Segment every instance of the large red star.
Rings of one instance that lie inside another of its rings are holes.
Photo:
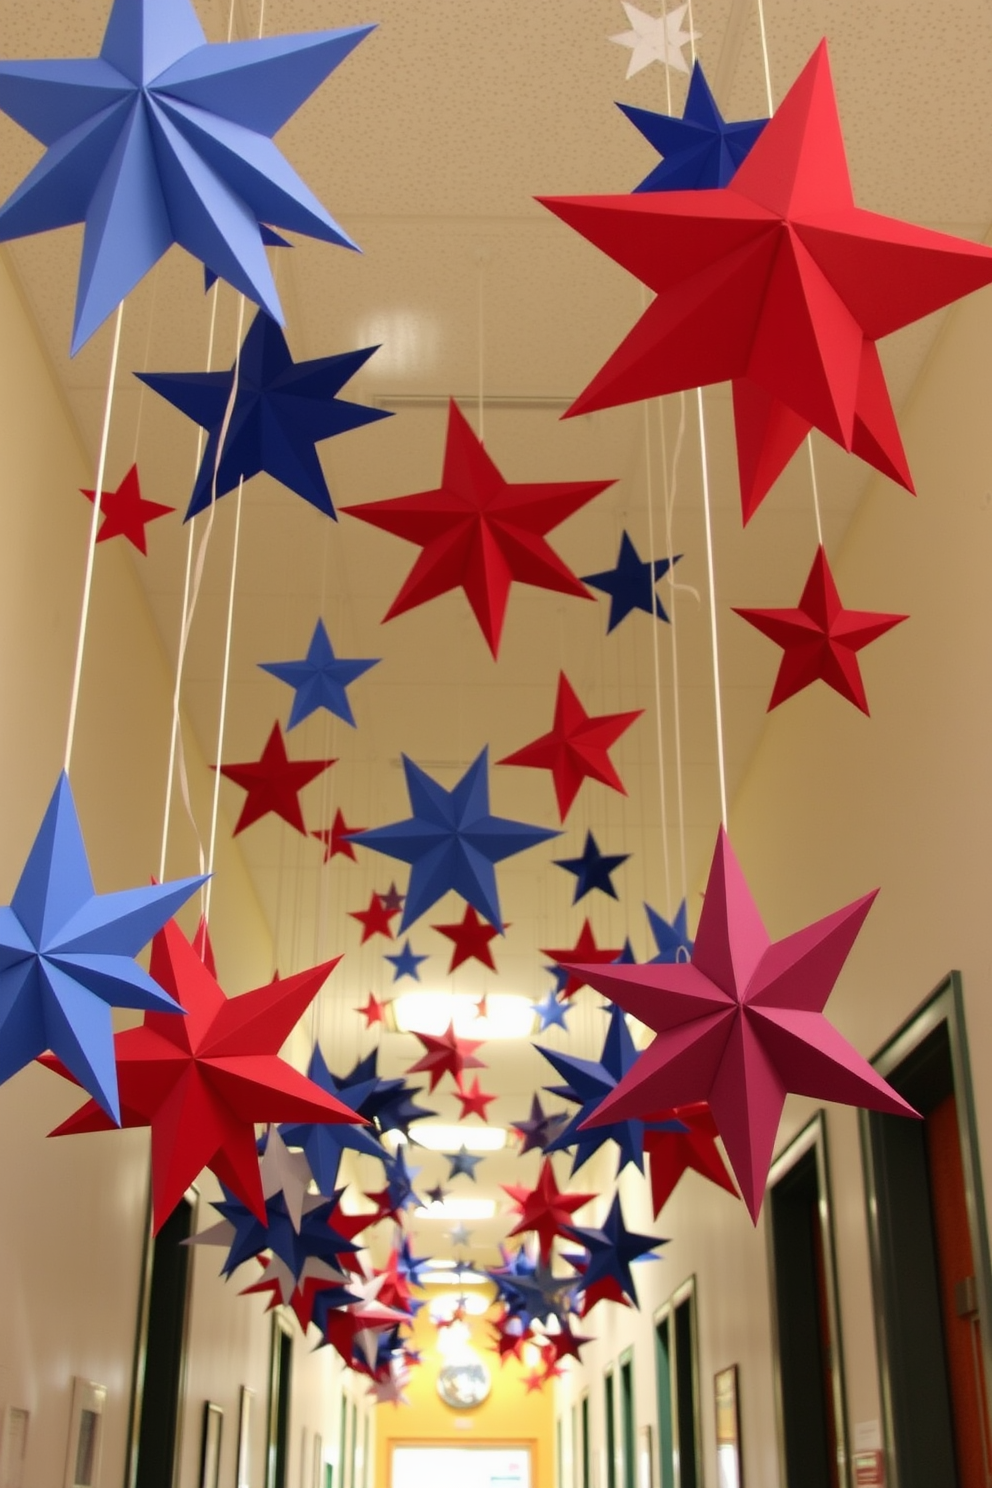
[[[480,917],[472,905],[466,905],[462,920],[456,923],[434,924],[432,928],[453,942],[454,948],[449,968],[450,973],[469,959],[474,959],[490,969],[496,970],[489,944],[499,931]],[[504,931],[510,927],[504,924]]]
[[[568,412],[577,414],[733,378],[744,517],[749,517],[812,425],[912,490],[911,482],[875,341],[992,281],[992,249],[859,209],[854,203],[825,42],[820,45],[728,186],[723,189],[544,200],[543,204],[655,291],[658,296]]]
[[[492,653],[497,657],[510,587],[513,581],[587,599],[590,593],[546,541],[546,534],[614,482],[507,483],[453,401],[450,405],[446,448],[440,489],[342,509],[347,513],[422,547],[422,551],[384,619],[388,620],[453,589],[463,588]]]
[[[357,862],[354,846],[348,839],[349,835],[366,829],[362,827],[348,827],[342,812],[338,807],[331,828],[312,831],[310,835],[323,843],[325,849],[323,861],[328,862],[337,855],[345,856],[353,862]]]
[[[421,1043],[426,1052],[408,1068],[407,1073],[429,1072],[429,1090],[433,1091],[446,1073],[458,1080],[465,1069],[486,1068],[484,1062],[476,1056],[475,1052],[484,1041],[459,1038],[455,1032],[454,1025],[451,1021],[443,1034],[439,1036],[416,1032],[415,1036]]]
[[[570,999],[579,990],[590,983],[583,973],[585,967],[592,964],[611,964],[623,953],[623,948],[601,948],[597,945],[590,921],[586,917],[574,947],[557,949],[541,948],[541,954],[548,956],[557,964],[567,970],[568,980],[560,991],[561,999]]]
[[[786,1092],[903,1115],[916,1114],[822,1015],[822,1009],[872,903],[874,892],[777,943],[771,943],[725,832],[721,827],[710,872],[691,963],[579,967],[591,985],[655,1031],[657,1036],[586,1123],[651,1116],[654,1111],[707,1100],[748,1210],[757,1221]]]
[[[643,710],[592,716],[587,714],[563,671],[559,677],[553,724],[550,732],[499,761],[498,763],[550,770],[554,781],[561,821],[564,822],[583,780],[588,777],[626,795],[626,791],[607,751],[641,715]]]
[[[705,1102],[698,1102],[652,1114],[652,1121],[678,1120],[688,1129],[684,1132],[662,1131],[645,1126],[644,1147],[648,1154],[654,1212],[657,1217],[671,1195],[684,1172],[690,1169],[736,1196],[736,1190],[715,1143],[718,1134],[716,1124]]]
[[[784,650],[769,706],[769,711],[819,678],[866,714],[869,710],[856,652],[907,618],[903,615],[846,610],[841,602],[823,547],[819,546],[797,609],[738,609],[734,610]]]
[[[364,944],[375,935],[381,935],[391,940],[395,938],[390,922],[400,911],[387,909],[383,904],[381,896],[373,892],[368,906],[365,910],[348,912],[350,918],[354,918],[363,926],[361,944]]]
[[[512,1236],[533,1231],[537,1234],[542,1262],[549,1263],[555,1236],[570,1238],[569,1229],[575,1212],[596,1197],[595,1193],[565,1193],[558,1189],[551,1160],[547,1157],[542,1160],[538,1181],[533,1190],[519,1185],[501,1185],[512,1200],[519,1216],[519,1223],[508,1233]]]
[[[149,1012],[140,1026],[114,1035],[123,1127],[151,1126],[154,1227],[157,1232],[201,1170],[206,1167],[264,1222],[265,1207],[256,1148],[256,1122],[362,1122],[361,1118],[277,1056],[278,1052],[338,961],[331,961],[228,1000],[176,923],[171,920],[153,940],[150,973],[186,1010],[185,1018]],[[59,1127],[52,1135],[109,1130],[114,1123],[92,1099]]]
[[[115,491],[104,491],[101,496],[100,509],[101,523],[96,542],[106,541],[122,535],[143,555],[147,555],[146,525],[152,521],[173,512],[176,508],[144,499],[141,494],[137,466],[133,464]],[[92,503],[95,499],[95,490],[82,489],[82,494]]]
[[[292,761],[288,759],[279,721],[274,724],[259,761],[220,765],[220,773],[248,792],[234,831],[234,836],[267,814],[274,813],[306,836],[306,830],[298,797],[302,789],[335,763],[335,759]]]

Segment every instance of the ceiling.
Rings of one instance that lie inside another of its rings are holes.
[[[396,416],[322,445],[320,456],[339,507],[431,488],[440,478],[448,397],[455,395],[510,481],[614,479],[615,485],[551,535],[564,560],[580,575],[612,566],[623,527],[644,555],[666,553],[666,492],[680,587],[659,591],[676,614],[678,730],[672,630],[636,613],[607,638],[605,599],[589,603],[515,586],[496,665],[460,591],[380,626],[417,550],[346,516],[335,525],[264,476],[247,485],[238,560],[224,760],[256,759],[276,717],[286,720],[290,693],[256,664],[302,656],[320,614],[340,655],[383,659],[350,689],[358,729],[320,715],[289,735],[293,757],[337,756],[338,764],[302,796],[308,827],[327,827],[338,805],[351,825],[380,825],[408,815],[400,755],[406,753],[449,788],[486,743],[495,761],[549,728],[558,674],[565,670],[590,714],[642,708],[645,714],[611,751],[629,794],[585,782],[561,839],[511,860],[497,870],[507,935],[495,948],[499,977],[472,964],[447,977],[450,944],[428,926],[461,917],[453,895],[412,929],[425,987],[544,995],[549,981],[540,947],[572,945],[588,911],[599,942],[651,952],[643,900],[670,917],[686,892],[693,914],[720,815],[696,399],[624,408],[561,423],[559,416],[615,347],[644,304],[641,286],[533,202],[535,195],[628,191],[657,159],[613,103],[681,110],[686,79],[653,66],[626,82],[628,53],[606,39],[627,25],[618,0],[561,0],[551,3],[382,0],[370,10],[381,25],[278,136],[285,155],[363,249],[361,255],[306,241],[271,255],[296,360],[382,343],[346,393]],[[765,0],[774,97],[778,100],[822,35],[827,34],[857,199],[863,205],[978,240],[992,223],[992,8],[987,0],[961,0],[951,20],[896,0]],[[740,527],[729,395],[722,387],[706,391],[728,788],[731,799],[760,740],[778,652],[730,613],[731,604],[794,604],[816,547],[808,465],[798,456],[745,533]],[[332,1069],[342,1072],[377,1039],[351,1010],[368,995],[394,992],[383,940],[361,947],[353,911],[389,885],[394,864],[372,852],[322,867],[320,846],[269,817],[239,839],[285,971],[320,955],[347,952],[321,999],[320,1032]],[[215,312],[214,367],[232,364],[239,303],[226,286],[205,297],[200,267],[175,248],[127,301],[107,479],[114,486],[136,456],[146,497],[184,508],[197,462],[197,431],[128,374],[140,370],[203,370]],[[110,349],[107,327],[72,360],[67,356],[81,234],[68,230],[10,245],[11,259],[69,409],[95,466]],[[203,756],[215,760],[235,503],[229,496],[217,509],[183,680],[183,706]],[[753,0],[694,0],[699,53],[725,114],[740,119],[764,112],[765,88]],[[0,0],[6,56],[93,55],[100,47],[108,0]],[[171,663],[176,661],[188,529],[173,517],[149,528],[149,556],[134,563]],[[827,551],[835,556],[869,479],[866,468],[817,436],[815,448]],[[495,1122],[525,1115],[532,1089],[555,1076],[537,1056],[495,1043],[483,1050]],[[553,787],[545,772],[493,767],[492,804],[498,814],[557,827]],[[551,859],[578,854],[591,827],[604,851],[632,854],[617,876],[618,902],[597,894],[572,907],[573,881]],[[941,323],[938,315],[889,340],[881,351],[897,411],[910,396]],[[266,30],[299,31],[368,21],[358,0],[282,0],[265,15]],[[547,1042],[595,1057],[606,1023],[590,993],[580,994],[567,1039],[555,1029]],[[38,155],[30,138],[0,118],[0,190],[11,191]],[[895,575],[880,574],[876,593],[845,595],[850,604],[891,611],[911,607]],[[520,1169],[510,1155],[485,1161],[474,1195],[492,1195]],[[419,1052],[412,1036],[384,1034],[382,1071],[396,1074]],[[175,812],[169,872],[195,866],[194,838]],[[197,0],[210,39],[227,35],[229,0]],[[873,669],[900,665],[898,631],[863,661],[870,696]],[[234,0],[233,35],[257,35],[258,0]],[[477,1227],[476,1243],[489,1244],[507,1228],[501,1220]],[[233,821],[242,793],[225,782],[222,803]],[[423,1179],[438,1182],[446,1164],[426,1156]],[[452,1120],[451,1099],[434,1102]]]

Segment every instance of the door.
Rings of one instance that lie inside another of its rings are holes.
[[[287,1488],[293,1346],[291,1326],[276,1312],[273,1317],[270,1363],[268,1435],[266,1488]]]
[[[177,1470],[185,1364],[191,1251],[183,1242],[194,1232],[195,1194],[192,1190],[177,1206],[156,1237],[150,1239],[147,1253],[143,1323],[139,1340],[133,1402],[129,1480],[134,1488],[173,1488]]]
[[[690,1277],[655,1315],[655,1344],[658,1426],[659,1488],[700,1488],[700,1457],[698,1367],[695,1280]]]

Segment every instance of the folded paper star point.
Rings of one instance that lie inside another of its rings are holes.
[[[693,67],[683,115],[678,118],[623,104],[617,106],[664,158],[636,188],[636,192],[713,189],[727,186],[764,129],[768,119],[729,122],[724,120],[710,89],[700,63],[696,61]]]
[[[292,761],[288,758],[280,725],[277,721],[273,726],[261,756],[257,761],[220,765],[220,773],[247,792],[233,835],[238,834],[267,814],[275,814],[306,836],[306,829],[299,800],[299,792],[335,763],[335,759]]]
[[[593,1193],[564,1192],[558,1189],[551,1158],[545,1157],[542,1161],[538,1182],[532,1190],[520,1185],[501,1185],[513,1202],[519,1221],[509,1232],[510,1236],[533,1232],[537,1235],[541,1262],[550,1262],[554,1239],[559,1236],[568,1238],[570,1225],[576,1212],[597,1196]]]
[[[490,943],[499,933],[496,927],[483,920],[472,905],[468,904],[465,908],[462,920],[454,923],[435,924],[431,927],[454,944],[449,969],[449,974],[469,960],[474,960],[494,971],[495,967]]]
[[[432,1093],[445,1074],[449,1074],[459,1083],[464,1070],[485,1068],[484,1062],[475,1053],[484,1041],[461,1038],[456,1033],[453,1021],[448,1026],[440,1036],[418,1032],[414,1034],[426,1052],[408,1068],[407,1073],[429,1072],[429,1088]]]
[[[322,619],[318,619],[305,657],[300,660],[259,664],[261,668],[293,689],[294,699],[287,726],[290,731],[321,708],[355,727],[355,720],[347,692],[348,686],[379,663],[379,659],[348,659],[337,657]]]

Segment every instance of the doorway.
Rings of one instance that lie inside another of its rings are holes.
[[[267,1468],[266,1477],[266,1488],[286,1488],[288,1477],[288,1463],[291,1395],[292,1389],[293,1338],[290,1324],[278,1313],[273,1313],[270,1365]]]
[[[658,1430],[659,1479],[661,1488],[700,1488],[700,1439],[695,1278],[689,1278],[655,1314],[655,1340]]]

